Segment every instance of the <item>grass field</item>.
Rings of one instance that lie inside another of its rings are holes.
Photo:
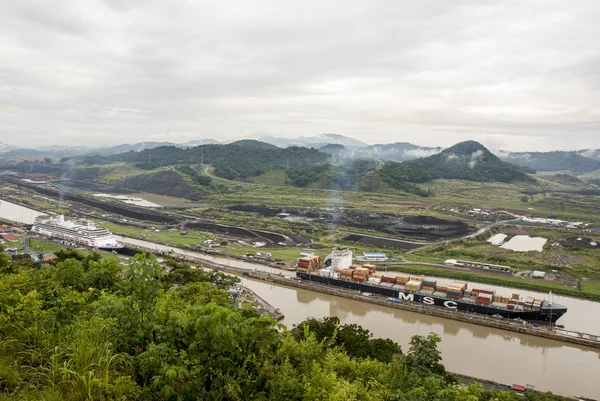
[[[164,230],[157,232],[153,230],[139,228],[131,226],[115,224],[116,223],[101,222],[99,225],[106,228],[113,233],[136,237],[141,237],[149,241],[166,244],[175,245],[198,245],[208,239],[216,240],[215,236],[197,231],[186,231],[189,233],[184,236],[180,234],[179,230],[172,229],[168,230]]]
[[[255,184],[263,185],[280,186],[286,186],[287,176],[285,170],[281,169],[271,170],[253,178],[252,181]]]
[[[45,253],[52,253],[66,248],[67,247],[53,242],[35,238],[29,238],[30,248],[34,249],[37,251]]]
[[[432,262],[437,258],[437,263],[448,258],[478,261],[510,266],[518,270],[557,270],[564,274],[581,278],[587,277],[600,278],[600,250],[594,249],[573,249],[562,246],[552,246],[562,238],[578,236],[582,234],[572,230],[521,226],[523,227],[501,227],[478,238],[469,239],[426,248],[416,251],[414,255],[407,255],[407,260]],[[496,246],[485,241],[496,232],[543,237],[548,240],[542,251],[516,252]],[[600,236],[593,233],[585,233],[587,237],[597,242],[600,242]],[[420,258],[433,258],[428,260]]]

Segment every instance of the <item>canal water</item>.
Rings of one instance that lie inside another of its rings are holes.
[[[391,338],[407,350],[410,337],[415,334],[426,335],[432,331],[443,337],[440,346],[446,368],[451,371],[493,380],[506,384],[530,384],[541,390],[552,391],[565,395],[583,396],[600,399],[600,387],[597,382],[597,373],[600,368],[600,351],[594,349],[527,335],[404,311],[295,288],[286,287],[244,278],[243,283],[285,314],[284,324],[290,327],[310,317],[338,316],[343,323],[356,323],[370,330],[376,337]],[[556,296],[554,301],[569,307],[568,313],[559,321],[570,329],[598,334],[598,317],[600,313],[600,303]],[[180,255],[196,257],[234,267],[274,272],[281,271],[263,265],[217,256],[205,255],[139,240],[114,236],[126,243],[160,251],[173,250]],[[11,220],[27,222],[25,218],[32,222],[37,212],[20,207],[9,202],[0,201],[0,217]],[[522,295],[534,293],[518,290]],[[501,293],[510,293],[511,289],[505,289]],[[292,276],[294,272],[280,272]]]
[[[600,387],[597,382],[597,376],[600,365],[600,351],[591,348],[578,346],[547,339],[405,311],[291,287],[286,287],[252,279],[244,278],[243,285],[254,291],[271,304],[280,309],[285,316],[283,323],[289,328],[310,317],[320,318],[337,315],[344,324],[358,324],[371,331],[376,337],[389,338],[399,343],[404,351],[408,350],[410,337],[416,334],[425,335],[432,332],[441,336],[442,341],[439,347],[442,352],[443,362],[449,371],[492,380],[505,384],[530,384],[541,390],[567,395],[583,396],[600,399]]]
[[[568,312],[557,323],[564,325],[566,329],[583,332],[591,334],[600,334],[600,319],[594,317],[600,315],[600,303],[562,296],[553,296],[553,302],[568,307]],[[167,252],[171,250],[180,255],[194,257],[234,267],[247,269],[251,270],[255,269],[273,273],[277,272],[289,276],[295,276],[295,272],[283,271],[279,269],[266,266],[261,264],[248,262],[215,255],[208,255],[135,239],[115,236],[119,240],[127,244],[139,246],[158,251],[163,251]],[[537,298],[543,298],[550,301],[551,299],[550,295],[531,291],[484,284],[469,283],[469,288],[494,289],[500,294],[510,296],[513,292],[518,293],[523,297],[533,296]],[[453,281],[446,278],[440,278],[430,277],[436,279],[441,283],[449,283]],[[386,272],[386,274],[393,275],[402,274],[401,272]]]
[[[33,224],[36,217],[43,214],[43,213],[0,199],[0,218],[25,224]]]

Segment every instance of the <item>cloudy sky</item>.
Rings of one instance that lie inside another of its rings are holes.
[[[186,141],[207,138],[222,140],[268,136],[294,137],[333,133],[347,135],[371,144],[404,141],[425,145],[448,146],[461,140],[475,139],[494,149],[521,150],[600,148],[600,1],[594,0],[423,0],[417,1],[375,0],[0,0],[0,142],[29,147],[46,144],[107,145],[145,141]]]

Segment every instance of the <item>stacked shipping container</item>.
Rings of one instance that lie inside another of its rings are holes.
[[[482,304],[487,305],[491,305],[493,301],[493,295],[491,294],[480,293],[476,298],[476,302]]]
[[[407,291],[416,292],[420,290],[422,286],[422,282],[417,280],[411,280],[407,282],[406,281],[405,288]]]
[[[312,255],[314,256],[309,256],[303,257],[298,259],[298,270],[301,271],[313,271],[318,270],[321,266],[321,258],[320,256]]]

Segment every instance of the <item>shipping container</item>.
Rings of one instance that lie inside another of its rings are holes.
[[[423,281],[423,277],[417,276],[411,276],[410,279],[412,281],[417,281],[421,282]]]
[[[508,304],[507,307],[509,310],[514,310],[515,306],[514,304]]]
[[[378,284],[382,281],[381,280],[380,278],[370,277],[368,278],[368,282]]]
[[[354,269],[353,270],[357,268],[361,267],[361,265],[352,265],[351,264],[350,269]]]
[[[496,293],[495,292],[494,290],[478,289],[479,294],[488,294],[492,295]]]
[[[408,276],[401,275],[397,275],[395,278],[395,282],[398,283],[405,283],[409,281],[410,281],[410,277]]]
[[[356,272],[364,273],[364,274],[368,275],[370,274],[370,270],[366,268],[362,267],[358,267],[353,270]]]
[[[340,276],[343,278],[350,278],[351,280],[352,276],[353,270],[349,269],[342,269],[340,272]]]
[[[392,276],[388,276],[384,275],[382,278],[382,281],[390,283],[395,283],[396,281],[396,277]]]
[[[520,294],[516,293],[513,293],[511,299],[518,300],[520,299]]]
[[[463,289],[464,291],[467,287],[467,283],[466,282],[454,281],[451,286],[454,287],[458,287]]]
[[[298,261],[297,265],[299,269],[305,269],[305,271],[314,271],[320,269],[321,265],[321,258],[318,256],[306,256],[308,257],[303,257],[298,259]]]
[[[450,299],[460,299],[462,298],[461,294],[451,295],[453,294],[447,294],[446,297]]]
[[[375,273],[370,275],[372,276],[370,277],[379,278],[381,278],[379,279],[383,278],[383,274],[379,273]]]
[[[361,266],[364,268],[366,268],[372,273],[374,273],[376,270],[376,266],[374,265],[369,264],[365,264]]]

